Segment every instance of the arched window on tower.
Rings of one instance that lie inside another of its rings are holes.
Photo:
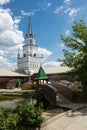
[[[23,56],[26,57],[26,54],[24,52]]]
[[[30,55],[31,56],[32,56],[31,52]]]
[[[30,39],[30,46],[32,43],[32,39]]]

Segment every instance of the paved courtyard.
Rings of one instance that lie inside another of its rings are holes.
[[[87,105],[80,107],[76,110],[71,111],[73,110],[71,110],[56,116],[50,119],[43,124],[41,130],[87,130]]]

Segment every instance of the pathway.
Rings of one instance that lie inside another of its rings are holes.
[[[77,103],[77,105],[75,104],[74,108],[75,106],[78,107],[78,108],[76,111],[71,111],[71,110],[66,112],[62,114],[60,114],[50,119],[44,123],[43,124],[41,128],[41,130],[87,130],[87,105],[83,105],[79,104],[80,106],[79,108],[78,105]]]

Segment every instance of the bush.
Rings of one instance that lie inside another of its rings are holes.
[[[28,105],[18,105],[14,110],[10,109],[0,109],[0,130],[29,130],[34,127],[40,127],[41,123],[44,121],[44,117],[43,119],[42,114],[43,110],[41,105],[36,108],[32,105],[30,104],[26,104]]]
[[[13,113],[13,109],[9,108],[0,108],[0,130],[11,130],[9,129],[16,130],[13,128],[17,128],[16,127],[15,115]]]

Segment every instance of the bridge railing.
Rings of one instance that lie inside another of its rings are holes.
[[[59,93],[60,93],[71,100],[73,100],[73,94],[74,96],[73,89],[67,86],[58,84],[50,84],[53,86],[57,89]]]

